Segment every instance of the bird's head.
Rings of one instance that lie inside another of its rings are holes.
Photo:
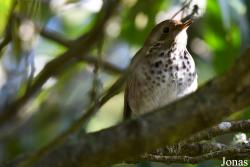
[[[184,23],[174,20],[167,20],[158,24],[154,27],[146,41],[147,46],[148,44],[150,45],[156,42],[163,42],[167,45],[170,46],[173,42],[186,46],[187,42],[187,35],[186,31],[192,22],[192,20],[188,20]]]

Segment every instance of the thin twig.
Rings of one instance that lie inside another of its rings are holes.
[[[223,122],[217,125],[210,128],[197,133],[198,134],[193,135],[189,138],[180,142],[179,144],[184,144],[198,142],[204,140],[208,140],[220,135],[223,135],[228,133],[239,132],[250,132],[250,120],[244,120],[240,121],[235,121],[227,122]]]
[[[43,69],[34,80],[34,81],[29,90],[29,91],[9,105],[6,111],[0,113],[0,125],[2,126],[12,118],[15,117],[20,110],[33,96],[37,94],[45,82],[52,76],[58,75],[77,62],[79,55],[85,55],[91,50],[94,45],[101,37],[106,24],[108,19],[112,16],[114,10],[119,1],[117,0],[110,0],[103,4],[103,8],[99,15],[99,20],[97,20],[96,24],[91,31],[87,34],[83,35],[74,41],[75,45],[74,45],[65,52],[58,56],[54,59],[47,63]]]
[[[200,154],[201,152],[205,152],[201,150],[203,150],[209,146],[212,148],[212,143],[208,143],[208,145],[207,145],[203,143],[200,144],[199,142],[212,139],[215,137],[224,135],[229,133],[242,132],[250,132],[250,120],[243,120],[241,121],[223,122],[217,125],[210,128],[197,133],[173,146],[169,146],[162,148],[158,149],[157,151],[153,152],[153,154],[164,155],[171,155],[176,154],[180,155],[187,154]],[[219,146],[216,142],[215,146]],[[187,150],[187,152],[184,151]]]
[[[68,48],[72,48],[75,44],[75,41],[70,39],[67,39],[62,36],[57,32],[44,27],[45,28],[41,28],[41,27],[38,23],[34,22],[35,28],[39,31],[41,36],[56,43]],[[123,72],[124,70],[117,66],[113,64],[103,60],[102,65],[103,63],[102,67],[105,71],[113,73],[117,73],[119,74]],[[88,55],[83,55],[85,56],[81,56],[77,57],[78,60],[89,63],[94,65],[97,63],[97,59],[95,57]],[[22,19],[21,20],[25,19],[27,20],[28,18],[20,14],[16,14],[15,12],[14,16],[18,19]]]
[[[126,71],[124,70],[126,69],[123,69],[115,65],[114,64],[107,61],[102,61],[102,65],[101,68],[107,72],[116,74],[120,74]],[[98,63],[98,60],[94,57],[91,55],[85,55],[83,58],[83,56],[78,58],[79,61],[85,62],[90,64],[94,64]]]
[[[224,157],[230,158],[234,158],[249,159],[250,157],[250,149],[248,148],[228,148],[226,149],[222,149],[222,150],[209,153],[198,156],[193,157],[187,156],[166,156],[147,154],[143,156],[142,156],[140,160],[144,160],[151,161],[160,162],[169,164],[170,163],[192,163],[192,164],[201,162],[206,160],[215,159],[220,159],[220,160]]]
[[[190,19],[193,19],[194,15],[198,13],[199,7],[199,6],[195,4],[194,6],[193,4],[193,9],[191,13],[184,17],[182,15],[182,17],[181,21],[184,22],[185,22]],[[191,1],[193,0],[188,0],[190,1],[185,1],[183,4],[182,8],[175,13],[171,18],[172,19],[174,19],[181,11],[183,14],[184,10],[185,10],[190,7]]]
[[[56,32],[43,28],[42,28],[38,25],[40,24],[34,23],[35,26],[38,31],[40,31],[40,34],[44,37],[57,43],[69,48],[72,47],[73,43],[73,41],[64,38]],[[12,134],[23,122],[27,120],[28,119],[17,119],[19,120],[15,120],[15,124],[9,125],[8,128],[3,128],[1,129],[0,140],[5,137]],[[113,64],[106,61],[102,61],[102,65],[99,67],[106,71],[110,73],[119,74],[123,72],[124,72],[124,70],[117,66]],[[94,56],[85,55],[78,58],[78,61],[81,61],[86,62],[90,64],[94,64],[94,65],[99,62],[98,61]],[[13,15],[18,19],[29,19],[24,16],[16,14]],[[31,79],[27,87],[28,89],[26,90],[31,91],[29,90],[31,87],[32,81]]]
[[[73,44],[74,46],[74,41],[66,39],[57,33],[57,32],[56,32],[45,28],[41,29],[40,33],[42,36],[43,37],[53,41],[68,48],[72,47]],[[112,73],[120,74],[121,73],[125,70],[107,61],[103,61],[102,59],[102,64],[101,68],[102,68],[106,71]],[[90,55],[86,55],[82,56],[79,56],[77,59],[81,61],[89,63],[94,65],[99,62],[98,61],[96,58]]]
[[[194,15],[198,13],[199,8],[198,5],[194,5],[193,8],[192,12],[188,15],[180,20],[183,22],[186,22],[188,20],[193,19]]]
[[[44,155],[50,150],[58,145],[62,143],[66,140],[68,136],[76,131],[82,126],[85,121],[86,124],[86,122],[92,115],[96,113],[99,108],[108,101],[108,100],[122,90],[121,89],[121,88],[126,79],[126,78],[129,73],[130,72],[126,72],[123,77],[120,78],[115,84],[110,87],[110,89],[101,96],[98,99],[86,112],[86,113],[75,122],[74,122],[72,126],[71,126],[60,135],[50,142],[49,144],[37,151],[33,154],[27,159],[25,161],[21,162],[19,166],[22,167],[26,167],[31,165]]]
[[[32,154],[29,158],[24,161],[20,163],[19,167],[28,167],[35,162],[44,155],[50,150],[63,143],[67,138],[70,134],[72,134],[78,130],[82,125],[88,121],[90,117],[96,113],[100,107],[101,107],[111,98],[120,92],[123,85],[126,80],[127,76],[130,74],[132,69],[128,69],[123,76],[120,77],[107,91],[100,96],[96,102],[97,103],[93,103],[91,107],[76,121],[66,130],[61,134],[54,139],[48,144],[44,147]]]
[[[172,19],[174,19],[177,15],[188,7],[189,7],[189,6],[191,2],[191,0],[190,0],[187,2],[188,1],[183,2],[182,8],[177,11],[171,18]]]
[[[39,28],[40,29],[40,33],[43,37],[53,41],[59,44],[69,48],[72,47],[73,43],[73,40],[66,39],[64,38],[55,31],[46,29],[47,28]],[[38,27],[38,25],[36,26]]]
[[[226,148],[226,145],[219,143],[209,141],[207,142],[191,143],[179,145],[168,146],[164,148],[158,149],[157,150],[157,151],[149,153],[151,154],[165,156],[171,156],[175,155],[182,156],[180,155],[191,156],[195,156],[207,153],[209,152],[221,150],[221,149]]]
[[[204,149],[209,150],[213,150],[212,148],[217,146],[221,147],[223,145],[218,145],[218,143],[206,143],[208,144],[202,143],[198,143],[205,140],[209,140],[215,137],[224,135],[229,133],[242,132],[250,132],[250,120],[243,120],[241,121],[240,121],[223,122],[217,125],[210,128],[197,133],[173,146],[168,146],[164,148],[159,149],[155,152],[152,154],[163,155],[170,155],[177,154],[175,155],[192,154],[198,154],[205,153]],[[209,147],[211,149],[206,149]]]

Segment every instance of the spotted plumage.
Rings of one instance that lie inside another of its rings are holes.
[[[143,48],[137,53],[132,62],[132,67],[134,64],[134,71],[131,75],[126,86],[125,95],[124,116],[125,118],[134,117],[144,113],[149,112],[164,105],[168,104],[196,90],[197,86],[197,76],[195,68],[195,63],[186,48],[187,38],[186,31],[186,27],[189,26],[190,22],[184,24],[177,21],[168,20],[159,24],[155,27],[146,41]]]

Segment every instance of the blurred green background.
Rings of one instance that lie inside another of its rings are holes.
[[[23,93],[32,73],[36,76],[47,62],[66,50],[62,45],[47,39],[40,35],[34,28],[34,23],[48,30],[58,32],[64,39],[74,39],[91,29],[102,6],[103,0],[19,0],[17,5],[16,12],[31,18],[18,24],[11,30],[16,38],[1,52],[0,77],[0,109],[2,109],[17,96]],[[93,83],[95,83],[95,94],[100,94],[118,78],[119,74],[100,69],[98,73],[94,73],[94,66],[83,61],[68,69],[60,76],[52,78],[43,86],[41,94],[28,105],[26,114],[27,120],[6,133],[0,135],[0,162],[13,159],[22,154],[42,147],[68,127],[86,110],[96,97],[93,93]],[[235,61],[249,45],[250,35],[249,31],[250,11],[250,0],[193,0],[191,7],[185,10],[186,14],[191,13],[193,4],[197,4],[200,8],[195,16],[196,20],[188,31],[189,38],[188,43],[188,49],[194,58],[197,66],[200,85],[217,75],[223,74]],[[109,21],[105,31],[105,36],[90,54],[100,60],[110,62],[121,69],[125,69],[133,56],[140,47],[154,25],[162,20],[171,18],[183,5],[183,0],[122,0],[117,12]],[[123,93],[119,93],[103,106],[99,112],[83,127],[80,133],[95,131],[117,124],[122,120],[123,98]],[[4,38],[6,25],[10,22],[9,16],[14,0],[0,0],[0,42]],[[171,166],[200,167],[219,166],[220,161],[208,161],[195,165],[174,164],[168,165],[156,163],[143,162],[137,165],[120,164],[115,166],[123,166],[160,167]],[[246,109],[245,111],[232,116],[227,119],[243,119],[250,118],[250,111]],[[232,140],[232,135],[223,136],[223,142],[227,143]],[[71,138],[77,138],[77,134]],[[178,14],[177,18],[182,17]]]

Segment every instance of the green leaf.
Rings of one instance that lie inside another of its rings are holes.
[[[0,22],[0,36],[2,36],[7,22],[10,9],[12,5],[12,1],[10,0],[1,0],[0,3],[0,19],[1,17]]]

